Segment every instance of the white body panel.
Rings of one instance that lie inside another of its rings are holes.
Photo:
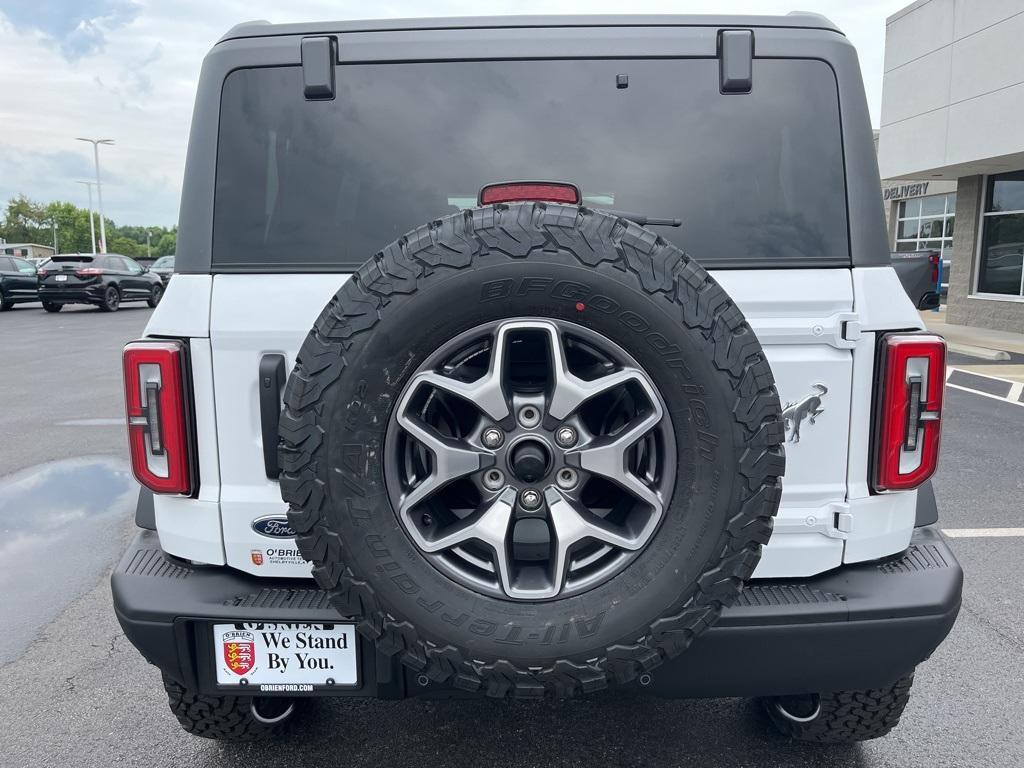
[[[787,430],[787,463],[782,502],[772,538],[754,575],[758,577],[799,577],[813,575],[842,564],[880,557],[905,549],[913,529],[916,492],[871,496],[867,486],[875,339],[874,330],[920,328],[921,322],[891,267],[869,269],[721,271],[714,274],[752,324],[772,366],[783,405],[798,404],[816,393],[815,384],[825,385],[813,424],[806,412],[800,420],[800,441]],[[308,577],[309,565],[294,556],[292,540],[268,538],[251,527],[258,518],[286,513],[276,482],[264,476],[256,373],[261,356],[268,353],[282,353],[290,370],[299,347],[319,313],[348,276],[339,274],[275,274],[261,275],[176,276],[148,328],[148,334],[193,336],[193,344],[206,335],[212,362],[212,381],[193,370],[197,388],[210,388],[196,400],[203,400],[203,420],[215,413],[216,433],[200,428],[201,480],[200,500],[157,499],[157,523],[165,550],[186,558],[229,565],[258,575]],[[218,463],[217,474],[206,470],[211,454]],[[207,487],[212,477],[220,479],[216,494]],[[195,294],[186,299],[178,295],[186,290]]]
[[[782,500],[771,539],[754,576],[806,576],[841,565],[844,540],[834,535],[834,503],[846,501],[847,455],[850,427],[849,413],[853,364],[852,344],[843,338],[843,324],[853,318],[854,295],[849,270],[796,270],[792,271],[722,271],[713,275],[744,313],[764,347],[784,407],[811,395],[815,384],[824,384],[828,391],[821,398],[822,412],[812,425],[804,419],[799,442],[793,441],[793,430],[787,430],[786,463]]]
[[[150,336],[170,336],[175,337],[204,338],[209,336],[212,285],[213,277],[209,275],[176,275],[171,279],[160,303],[152,315],[146,329],[146,334]]]
[[[277,481],[266,478],[263,460],[257,373],[261,356],[270,353],[283,353],[288,372],[294,365],[297,351],[321,311],[348,275],[273,275],[216,276],[214,280],[210,332],[217,381],[216,394],[218,435],[230,449],[221,451],[221,517],[227,562],[240,570],[267,576],[309,575],[309,565],[295,553],[280,554],[280,550],[294,550],[293,540],[265,537],[252,529],[254,520],[270,515],[285,515],[288,506],[282,501]],[[262,553],[262,563],[257,565],[253,559],[253,551]]]

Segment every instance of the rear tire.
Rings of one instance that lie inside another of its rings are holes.
[[[913,677],[913,672],[889,686],[864,690],[841,691],[811,696],[765,698],[761,700],[773,725],[783,734],[797,740],[820,743],[851,743],[878,738],[887,734],[898,724],[909,698]]]
[[[106,290],[102,301],[100,305],[100,309],[105,312],[114,312],[118,310],[120,305],[121,297],[119,290],[114,286],[109,286]]]
[[[47,302],[43,302],[43,309],[47,312],[52,313],[56,313],[61,311],[63,305]]]
[[[276,737],[282,734],[294,716],[297,705],[297,700],[282,698],[204,695],[190,690],[164,675],[163,684],[168,696],[170,708],[184,730],[198,737],[228,741],[251,741]]]
[[[147,301],[149,307],[154,308],[158,306],[162,298],[163,292],[162,286],[158,285],[153,287],[150,298]]]

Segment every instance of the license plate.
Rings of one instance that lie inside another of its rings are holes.
[[[214,657],[218,686],[252,687],[265,692],[299,692],[327,688],[353,686],[358,683],[357,644],[353,624],[252,623],[213,625]]]
[[[68,278],[67,277],[66,275],[58,275],[54,277],[57,282],[66,282]]]

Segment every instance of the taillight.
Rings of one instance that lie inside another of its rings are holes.
[[[192,491],[191,450],[188,427],[188,406],[185,380],[186,364],[184,343],[177,341],[133,341],[124,348],[123,359],[126,411],[131,461],[135,477],[143,485],[157,493],[189,495]]]
[[[478,201],[480,205],[484,205],[520,201],[536,201],[555,202],[571,204],[579,204],[582,198],[579,188],[572,184],[560,182],[504,182],[485,186],[480,190]]]
[[[85,268],[80,268],[75,271],[76,275],[81,276],[94,276],[103,274],[104,270],[102,268],[90,267]]]
[[[48,275],[48,271],[44,269],[38,269],[37,272],[37,276],[43,278],[44,278]]]
[[[890,334],[882,338],[879,361],[881,366],[881,387],[878,397],[878,422],[876,431],[874,489],[878,491],[905,490],[917,487],[934,473],[938,458],[940,438],[940,420],[945,378],[945,342],[941,337],[927,334]]]
[[[939,279],[939,264],[940,256],[937,254],[932,254],[928,257],[931,264],[931,280],[932,284],[937,284]]]

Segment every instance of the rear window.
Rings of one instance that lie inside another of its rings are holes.
[[[68,255],[58,255],[50,258],[49,263],[56,264],[68,264],[91,263],[94,261],[94,257],[90,256],[74,254]]]
[[[807,60],[756,60],[752,93],[720,95],[717,59],[490,61],[338,66],[334,101],[304,101],[301,68],[289,67],[236,70],[223,86],[217,168],[212,263],[215,270],[330,271],[352,269],[394,239],[420,224],[473,205],[480,187],[490,182],[527,179],[569,181],[581,187],[585,204],[683,220],[680,228],[657,227],[657,231],[709,267],[849,265],[844,171],[837,90],[833,71],[823,62]],[[617,88],[618,75],[627,75],[629,87]]]

